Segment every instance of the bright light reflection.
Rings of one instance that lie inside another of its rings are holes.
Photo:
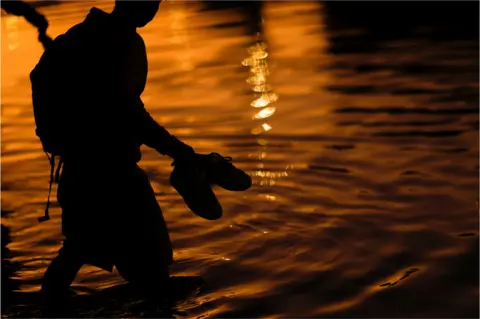
[[[267,107],[258,112],[254,117],[254,119],[262,119],[267,118],[274,114],[276,109],[275,107]]]
[[[261,97],[255,100],[250,105],[256,108],[264,107],[271,103],[276,102],[278,99],[278,95],[274,93],[265,93],[261,95]]]
[[[267,83],[270,75],[267,60],[268,54],[266,44],[259,41],[254,45],[247,49],[250,56],[244,59],[241,64],[250,68],[251,76],[245,81],[252,86],[255,98],[250,104],[250,106],[261,109],[253,115],[253,120],[260,120],[270,118],[276,111],[276,107],[270,105],[278,101],[279,96],[271,90],[271,86]],[[277,179],[287,175],[287,172],[272,172],[264,171],[264,163],[260,163],[257,167],[259,169],[252,174],[260,178],[259,185],[275,185]],[[261,135],[272,130],[272,127],[269,123],[265,122],[254,126],[251,130],[252,135]],[[265,149],[268,143],[265,138],[259,137],[257,143]],[[266,152],[262,150],[256,157],[260,160],[266,157]],[[276,197],[267,194],[267,200],[275,201]],[[260,96],[256,95],[260,92]]]
[[[266,78],[264,74],[257,74],[247,79],[247,83],[253,85],[261,85],[265,83],[266,82]]]
[[[265,123],[263,124],[262,125],[262,129],[263,127],[264,131],[268,131],[272,129],[272,128],[269,124]]]

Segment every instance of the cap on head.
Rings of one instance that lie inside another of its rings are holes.
[[[161,0],[115,0],[115,5],[114,12],[121,16],[123,20],[124,19],[131,23],[137,27],[143,27],[152,21],[158,11]]]

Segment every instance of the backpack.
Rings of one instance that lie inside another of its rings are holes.
[[[50,180],[48,197],[44,216],[38,218],[40,223],[49,219],[50,196],[53,182],[58,184],[60,176],[60,171],[63,164],[62,153],[63,146],[62,133],[62,112],[63,108],[62,101],[62,92],[64,92],[65,82],[69,82],[64,78],[65,70],[65,63],[68,59],[65,36],[60,34],[54,41],[43,42],[45,49],[39,61],[30,74],[30,78],[32,93],[32,102],[36,128],[35,131],[36,135],[40,140],[43,150],[47,156],[50,164]],[[58,166],[55,172],[56,158],[58,158]]]

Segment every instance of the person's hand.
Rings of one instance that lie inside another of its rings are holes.
[[[193,164],[196,158],[194,149],[190,146],[186,144],[178,139],[172,136],[173,138],[169,146],[169,150],[168,154],[176,163],[189,164]]]

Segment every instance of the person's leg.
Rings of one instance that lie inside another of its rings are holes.
[[[57,256],[51,263],[44,274],[41,291],[44,310],[50,316],[54,316],[57,312],[61,317],[67,308],[68,310],[67,302],[68,303],[69,288],[83,264],[80,257],[65,243]]]
[[[138,167],[128,182],[128,192],[125,196],[126,200],[121,210],[115,213],[120,219],[116,243],[115,260],[115,265],[121,276],[140,292],[151,305],[164,305],[165,297],[169,296],[169,266],[173,261],[173,252],[167,226],[153,189],[147,175]]]
[[[115,264],[119,273],[126,281],[130,283],[137,293],[141,296],[144,301],[142,305],[143,311],[154,316],[161,314],[164,316],[170,311],[173,305],[173,301],[171,297],[170,279],[168,265],[149,259],[131,257],[124,258]]]
[[[164,294],[160,291],[164,291],[167,287],[169,278],[169,270],[167,265],[160,265],[157,263],[149,262],[145,264],[140,260],[123,260],[116,263],[116,267],[120,275],[127,281],[138,289],[143,293],[148,294],[154,297]]]

